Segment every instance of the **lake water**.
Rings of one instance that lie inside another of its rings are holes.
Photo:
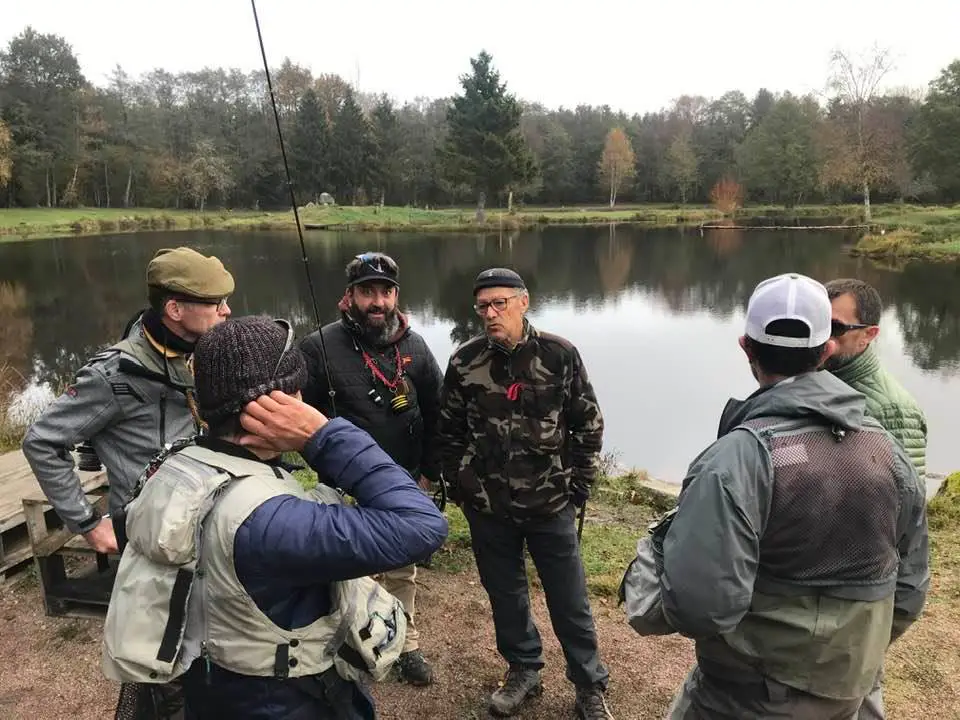
[[[918,399],[929,417],[929,469],[940,473],[960,468],[956,418],[960,393],[960,265],[912,265],[900,270],[883,269],[845,253],[849,235],[808,231],[747,231],[651,230],[622,226],[615,228],[548,228],[538,232],[499,235],[307,233],[307,251],[323,323],[337,318],[336,304],[344,290],[343,265],[361,250],[378,249],[392,254],[401,265],[401,303],[444,367],[453,345],[478,329],[472,310],[471,282],[482,267],[513,266],[526,278],[531,292],[531,321],[541,328],[564,335],[580,348],[606,418],[605,448],[623,465],[643,468],[663,480],[679,481],[691,459],[714,439],[720,411],[729,396],[744,397],[756,387],[738,343],[747,298],[758,281],[781,272],[798,271],[820,279],[859,276],[878,288],[886,305],[877,346],[884,363]],[[230,303],[235,316],[260,312],[292,320],[301,336],[315,325],[299,244],[294,233],[160,232],[2,244],[0,248],[0,367],[14,368],[28,380],[23,398],[36,399],[45,383],[69,376],[95,350],[115,340],[133,313],[146,304],[144,275],[146,265],[157,248],[188,245],[219,256],[234,274],[238,288]]]

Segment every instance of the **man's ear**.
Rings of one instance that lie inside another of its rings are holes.
[[[879,325],[874,325],[865,329],[865,335],[868,342],[872,342],[878,335],[880,331]]]
[[[164,305],[164,314],[174,321],[179,322],[182,318],[182,308],[179,302],[174,299],[168,299]]]
[[[838,341],[834,338],[830,338],[825,344],[819,360],[818,367],[822,367],[827,360],[836,353],[839,349]]]
[[[738,343],[741,348],[748,358],[750,360],[754,359],[753,358],[749,348],[748,339],[745,335],[738,337]]]

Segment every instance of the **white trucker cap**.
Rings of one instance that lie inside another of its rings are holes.
[[[796,273],[787,273],[763,281],[755,289],[748,303],[746,318],[746,335],[759,343],[787,348],[814,348],[825,344],[831,337],[832,308],[827,291],[822,284],[806,276]],[[790,337],[768,334],[767,329],[771,323],[778,320],[793,320],[805,324],[809,330],[808,337]]]

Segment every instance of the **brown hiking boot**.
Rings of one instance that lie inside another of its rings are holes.
[[[542,685],[539,670],[527,667],[513,666],[506,673],[502,686],[491,695],[490,702],[490,710],[494,715],[503,716],[513,715],[527,700],[542,694]]]
[[[576,701],[575,706],[578,720],[615,720],[605,701],[604,689],[597,685],[584,687],[576,687]]]

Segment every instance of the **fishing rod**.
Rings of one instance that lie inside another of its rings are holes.
[[[331,377],[322,330],[322,325],[310,272],[308,259],[292,180],[283,139],[278,109],[263,41],[255,0],[251,0],[252,7],[262,58],[276,126],[290,199],[295,219],[302,256],[305,271],[323,357],[323,367],[326,378],[332,413],[336,418],[335,392]]]
[[[314,291],[294,189],[284,144],[278,110],[267,60],[255,0],[251,0],[252,7],[261,53],[276,126],[290,199],[295,218],[300,246],[321,347],[324,371],[327,383],[332,415],[336,418],[335,392],[331,377],[321,325],[321,321]],[[432,498],[434,503],[442,512],[446,504],[447,496],[445,482],[441,477],[439,484],[439,489]]]

